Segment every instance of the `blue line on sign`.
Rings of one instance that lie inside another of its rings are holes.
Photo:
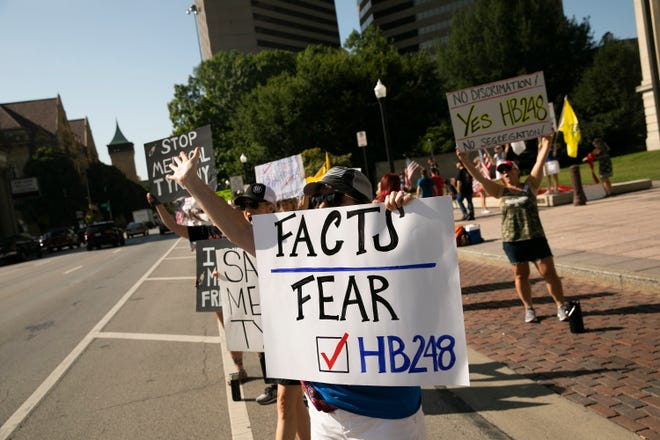
[[[400,270],[423,269],[433,268],[437,266],[435,262],[430,263],[426,263],[405,265],[384,266],[362,267],[307,267],[285,268],[277,268],[271,269],[271,273],[298,273],[305,272],[303,273],[312,272],[344,272],[351,271],[355,272],[366,271],[377,271]]]

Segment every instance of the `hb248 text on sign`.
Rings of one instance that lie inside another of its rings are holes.
[[[456,144],[460,151],[470,151],[503,144],[537,138],[549,134],[552,129],[552,119],[549,112],[543,72],[530,74],[447,93],[447,98]]]

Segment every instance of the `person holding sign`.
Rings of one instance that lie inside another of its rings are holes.
[[[500,207],[502,214],[502,232],[503,248],[513,268],[516,291],[525,308],[524,320],[528,323],[537,321],[536,315],[532,300],[529,263],[533,262],[546,282],[546,288],[557,306],[557,316],[560,321],[567,321],[567,304],[564,300],[562,283],[556,271],[552,253],[550,249],[541,224],[536,201],[536,196],[543,179],[543,170],[553,136],[539,138],[539,147],[536,161],[528,178],[523,182],[520,178],[520,170],[514,162],[506,160],[497,164],[497,170],[502,176],[502,182],[486,179],[470,161],[468,151],[462,152],[457,149],[457,156],[461,159],[472,176],[481,183],[488,194],[500,200]]]
[[[199,240],[207,240],[220,238],[221,234],[219,230],[213,225],[198,225],[190,226],[177,223],[175,219],[158,198],[151,193],[147,192],[147,201],[149,205],[155,208],[163,224],[169,228],[174,233],[179,236],[188,240],[192,243]],[[249,377],[243,366],[243,352],[230,352],[231,357],[236,367],[235,375],[240,381],[244,381]],[[224,328],[223,314],[221,310],[214,313]]]
[[[304,388],[312,405],[309,410],[312,438],[334,438],[341,439],[352,438],[375,439],[427,439],[421,406],[421,388],[417,386],[378,386],[344,385],[307,382]],[[210,190],[197,175],[196,170],[199,154],[197,150],[190,158],[182,154],[169,167],[175,172],[167,177],[183,185],[198,202],[209,216],[222,230],[231,241],[253,255],[257,254],[252,225],[245,222],[225,203]],[[370,203],[372,199],[372,187],[366,176],[357,170],[341,167],[332,167],[320,181],[307,184],[304,189],[304,194],[310,198],[310,206],[317,208],[336,207]],[[387,196],[385,206],[389,209],[397,209],[412,197],[400,191]]]

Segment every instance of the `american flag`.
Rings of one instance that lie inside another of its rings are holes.
[[[490,171],[493,165],[491,161],[489,155],[483,150],[481,149],[478,151],[481,163],[488,171]]]
[[[405,184],[406,188],[410,188],[412,187],[411,180],[414,173],[417,169],[421,167],[421,165],[415,161],[414,160],[406,159],[405,180]]]

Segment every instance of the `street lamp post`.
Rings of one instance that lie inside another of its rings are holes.
[[[201,46],[197,21],[197,16],[201,11],[202,10],[197,7],[197,5],[193,3],[186,11],[187,16],[188,15],[192,14],[194,15],[196,35],[197,36],[198,46],[200,57],[200,61],[203,61]]]
[[[245,154],[241,154],[240,158],[240,162],[242,163],[244,170],[245,179],[245,183],[248,184],[248,168],[247,163],[248,159],[246,155]]]
[[[385,112],[384,101],[386,94],[387,90],[385,86],[379,79],[374,89],[374,92],[379,104],[384,136],[385,150],[390,172],[393,173],[394,171],[394,166],[392,160],[390,156],[389,145],[389,136],[387,128]]]

